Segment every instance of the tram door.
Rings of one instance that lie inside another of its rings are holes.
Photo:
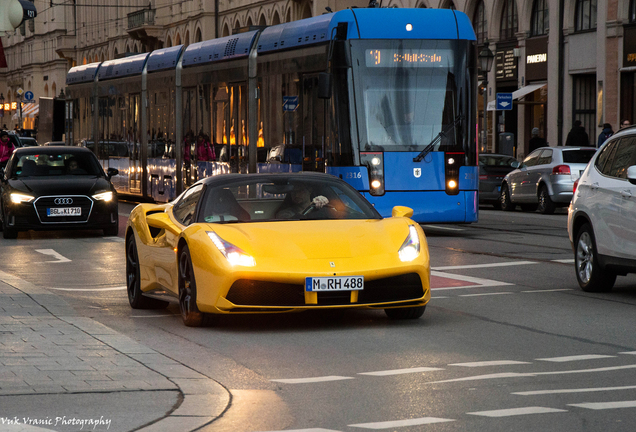
[[[301,121],[301,135],[303,154],[303,171],[325,171],[325,150],[328,146],[326,130],[325,131],[326,105],[325,99],[318,99],[318,74],[305,74],[302,78],[302,82]]]
[[[186,187],[194,183],[197,179],[196,140],[196,135],[198,134],[196,122],[196,98],[197,90],[194,86],[193,88],[187,88],[183,90],[183,145],[184,156],[183,159],[184,169],[182,177]]]
[[[129,164],[129,189],[130,193],[141,194],[141,187],[142,167],[141,154],[140,156],[141,141],[140,128],[141,124],[140,113],[140,94],[131,94],[128,99],[127,114],[128,126],[125,138],[128,146]]]
[[[225,111],[228,118],[224,127],[225,132],[224,143],[229,143],[229,159],[231,172],[246,173],[248,168],[247,150],[248,142],[247,93],[247,88],[246,84],[233,84],[228,87],[229,91],[228,100]]]

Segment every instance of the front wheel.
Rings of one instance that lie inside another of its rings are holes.
[[[18,235],[18,231],[14,228],[9,227],[6,214],[3,211],[2,218],[2,226],[3,238],[6,239],[17,239]]]
[[[510,196],[510,191],[508,185],[503,184],[501,188],[500,199],[500,208],[504,211],[512,211],[515,209],[516,205],[512,203]]]
[[[539,201],[538,208],[539,212],[543,214],[553,214],[555,210],[555,205],[551,198],[550,198],[548,190],[546,186],[542,186],[539,192],[538,201]]]
[[[168,306],[168,302],[157,299],[146,297],[142,294],[140,287],[140,267],[134,234],[131,234],[127,240],[126,245],[126,268],[127,290],[129,302],[130,306],[134,309],[160,309]]]
[[[416,319],[420,318],[424,314],[426,306],[420,306],[422,307],[417,307],[395,308],[385,309],[386,315],[391,319],[395,320]]]
[[[597,251],[594,234],[590,225],[586,223],[580,229],[577,234],[575,244],[575,267],[577,280],[582,290],[588,292],[607,292],[611,291],[616,279],[616,274],[601,267],[598,261]]]
[[[179,291],[179,305],[183,321],[186,326],[193,327],[200,327],[203,323],[204,314],[200,312],[197,306],[196,301],[197,290],[196,289],[196,282],[191,257],[187,244],[182,250],[179,257],[179,277],[178,281]]]

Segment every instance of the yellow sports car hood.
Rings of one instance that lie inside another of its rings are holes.
[[[207,224],[206,230],[213,230],[223,239],[241,248],[247,253],[257,258],[273,258],[288,260],[349,258],[384,254],[391,252],[396,253],[408,235],[408,223],[406,219],[386,219],[384,220],[308,221],[252,223],[246,224]]]

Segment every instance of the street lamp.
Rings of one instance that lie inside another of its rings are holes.
[[[485,39],[483,49],[479,52],[478,56],[480,64],[480,68],[482,72],[484,79],[483,83],[484,87],[484,107],[483,105],[484,113],[484,147],[487,148],[487,100],[488,78],[488,73],[490,72],[494,58],[494,54],[489,48],[489,41]]]

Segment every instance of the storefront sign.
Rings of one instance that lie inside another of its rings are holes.
[[[506,49],[498,49],[496,53],[496,81],[517,81],[517,59],[514,54],[514,46]]]
[[[623,67],[632,67],[636,66],[636,27],[624,27],[624,54]]]
[[[548,46],[548,36],[543,36],[541,37],[532,38],[526,40],[526,54],[525,58],[526,64],[526,81],[547,80],[548,60],[547,50]]]

